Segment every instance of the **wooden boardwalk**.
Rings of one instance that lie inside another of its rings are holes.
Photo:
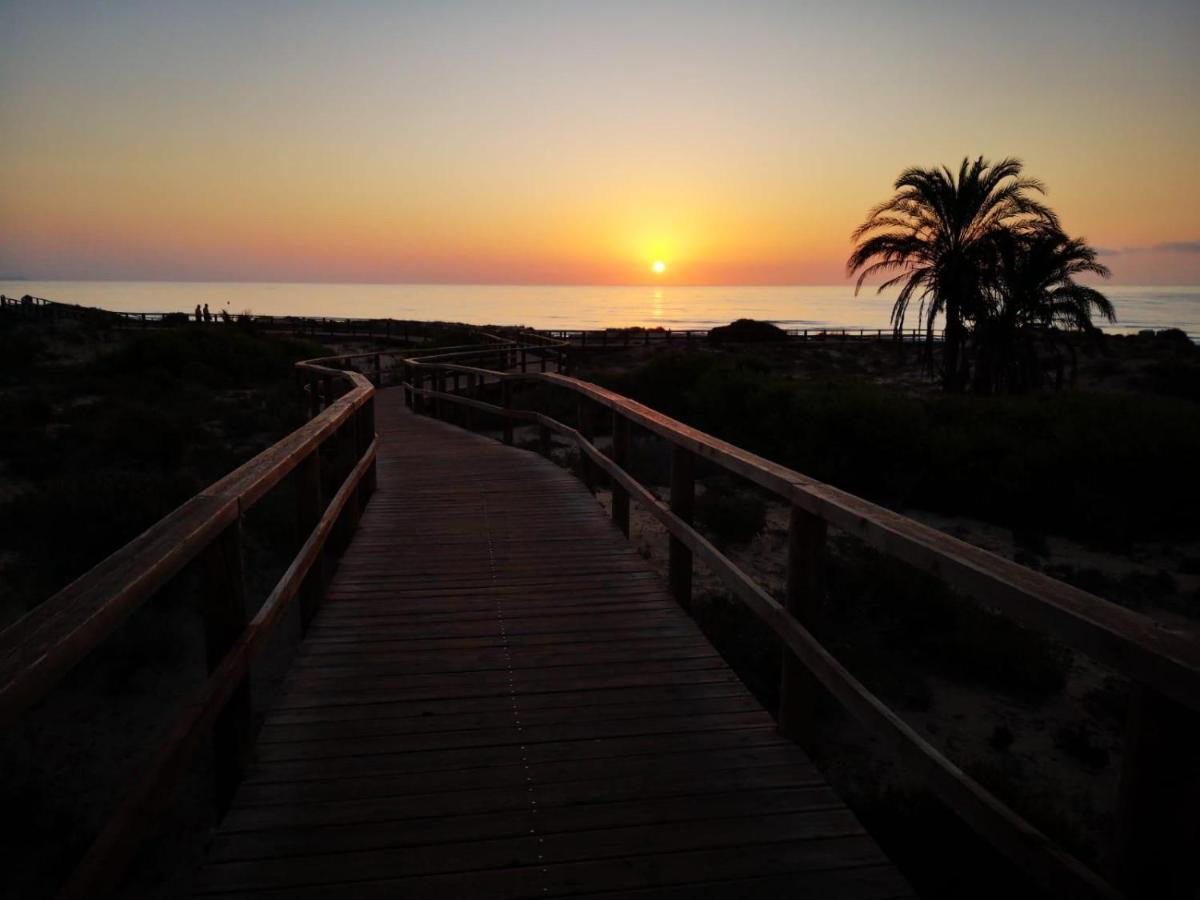
[[[630,896],[640,898],[891,898],[913,894],[802,751],[777,735],[774,724],[578,481],[542,458],[406,411],[396,389],[377,394],[378,487],[260,736],[255,764],[211,846],[197,889],[204,897],[470,898]]]

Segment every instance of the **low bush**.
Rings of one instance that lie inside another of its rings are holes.
[[[5,568],[6,614],[30,608],[83,572],[204,487],[304,420],[291,372],[294,360],[322,353],[319,345],[249,335],[236,328],[184,329],[141,333],[92,363],[37,366],[27,372],[24,386],[0,394],[0,464],[21,486],[0,505],[0,547],[12,554]]]
[[[910,671],[914,680],[929,670],[952,680],[972,683],[1037,702],[1062,691],[1073,663],[1069,649],[949,590],[940,580],[887,557],[851,538],[838,539],[827,571],[828,597],[824,614],[839,656],[848,667],[887,699],[908,704],[909,694],[920,694],[903,684]]]
[[[737,489],[718,482],[712,482],[697,498],[694,511],[697,522],[720,542],[745,542],[757,536],[765,526],[767,506],[763,499],[751,492]]]
[[[1066,392],[1000,397],[942,395],[914,396],[896,387],[863,382],[789,378],[749,354],[681,351],[661,354],[631,372],[606,378],[608,385],[674,417],[811,476],[887,505],[909,506],[980,518],[1023,531],[1064,534],[1110,546],[1124,546],[1133,540],[1200,529],[1200,480],[1193,477],[1194,460],[1200,457],[1200,417],[1194,404],[1177,398],[1106,393]]]
[[[769,322],[743,318],[735,321],[728,325],[715,327],[708,332],[708,339],[714,342],[781,342],[787,340],[787,332]]]

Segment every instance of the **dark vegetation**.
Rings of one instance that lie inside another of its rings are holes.
[[[823,378],[794,378],[788,367],[772,365],[749,353],[665,352],[627,373],[603,376],[607,385],[683,421],[826,482],[892,507],[910,506],[987,520],[1025,532],[1058,533],[1118,548],[1137,538],[1196,531],[1200,521],[1200,484],[1190,471],[1200,454],[1200,407],[1181,398],[1119,392],[1047,392],[1024,396],[981,396],[917,393],[832,372]]]
[[[4,585],[0,627],[54,593],[184,501],[303,422],[292,362],[323,353],[316,343],[264,336],[242,326],[220,325],[128,332],[103,321],[61,319],[36,325],[0,320],[0,385],[0,579]],[[203,624],[197,610],[198,566],[190,566],[125,621],[0,741],[0,805],[29,813],[8,819],[0,834],[0,860],[13,896],[52,896],[135,779],[205,672]],[[153,827],[120,897],[184,896],[212,815],[210,762],[203,752]],[[259,604],[297,544],[292,484],[286,480],[245,515],[245,582],[251,609]],[[252,676],[256,710],[265,708],[300,630],[294,625],[278,629]]]
[[[320,347],[308,342],[265,337],[237,327],[183,328],[126,335],[72,328],[73,323],[60,323],[56,331],[13,329],[2,332],[4,369],[0,376],[0,469],[5,488],[0,498],[0,544],[6,552],[3,574],[10,618],[40,602],[195,493],[304,421],[291,370],[295,360],[320,354]]]
[[[713,478],[705,483],[703,493],[696,499],[694,513],[696,521],[721,542],[736,542],[750,540],[761,532],[766,522],[767,503],[759,496],[750,490],[740,489],[729,481]]]
[[[751,343],[756,342],[768,342],[785,340],[788,335],[785,331],[772,323],[743,318],[735,321],[728,325],[715,327],[708,332],[708,338],[712,343],[735,342]]]

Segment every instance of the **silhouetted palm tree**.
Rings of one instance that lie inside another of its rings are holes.
[[[988,300],[972,334],[976,352],[974,387],[983,392],[1018,390],[1037,386],[1042,378],[1038,344],[1048,346],[1057,355],[1061,346],[1073,354],[1069,343],[1061,341],[1060,330],[1094,332],[1093,313],[1113,322],[1116,314],[1110,301],[1100,291],[1076,281],[1077,275],[1093,274],[1108,278],[1110,271],[1098,261],[1096,251],[1081,239],[1072,239],[1053,226],[997,236],[997,251]]]
[[[895,182],[895,195],[872,209],[851,237],[857,244],[846,265],[850,275],[857,273],[856,295],[867,278],[881,273],[887,276],[878,290],[903,284],[890,317],[897,331],[902,329],[911,301],[918,298],[926,332],[927,359],[932,360],[933,327],[936,317],[944,312],[946,321],[942,378],[948,390],[962,387],[966,379],[963,343],[968,323],[983,315],[997,262],[999,237],[1044,228],[1058,228],[1054,213],[1030,195],[1045,192],[1041,182],[1022,176],[1022,163],[1016,159],[1004,159],[994,165],[980,157],[973,162],[965,157],[956,176],[949,168],[935,169],[909,168]]]

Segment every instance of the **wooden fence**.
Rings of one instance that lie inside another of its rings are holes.
[[[575,348],[593,350],[680,343],[687,344],[708,341],[709,329],[684,329],[632,327],[628,328],[545,330],[527,333],[563,342]],[[842,328],[814,328],[782,328],[786,342],[890,342],[915,343],[930,340],[940,343],[944,338],[943,330],[904,329],[852,327]],[[729,343],[737,343],[736,338],[730,338]]]
[[[200,566],[208,678],[194,695],[181,701],[177,719],[63,888],[61,898],[99,897],[115,887],[156,811],[208,734],[213,738],[217,804],[224,809],[239,781],[251,744],[250,665],[297,596],[305,625],[317,610],[324,589],[323,550],[335,528],[346,536],[355,528],[361,508],[375,487],[374,385],[363,375],[334,368],[323,358],[298,365],[308,396],[312,420],[191,499],[0,634],[0,727],[9,727],[136,610],[193,563]],[[247,610],[242,569],[244,514],[287,477],[294,478],[298,495],[296,519],[306,539],[256,614]],[[340,484],[326,503],[321,493],[321,450],[341,461]]]

